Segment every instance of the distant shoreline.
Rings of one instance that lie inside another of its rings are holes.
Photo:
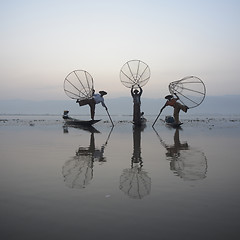
[[[79,105],[75,103],[75,101],[70,99],[64,100],[36,101],[26,100],[0,100],[0,115],[54,115],[58,116],[62,114],[64,110],[68,110],[70,115],[76,116],[78,115],[85,116],[89,115],[90,111],[88,106],[79,107]],[[200,106],[188,110],[190,111],[186,114],[204,114],[213,115],[220,114],[224,115],[229,114],[233,114],[240,115],[239,103],[240,101],[240,95],[227,95],[223,96],[206,96],[204,101]],[[132,115],[133,109],[132,97],[124,97],[108,99],[106,96],[105,100],[105,104],[107,105],[109,112],[112,116],[123,115]],[[141,100],[141,109],[145,114],[145,116],[157,115],[162,107],[165,103],[165,99],[145,98],[143,97]],[[96,106],[96,115],[104,115],[107,114],[105,110],[100,104]],[[163,114],[167,115],[172,114],[173,110],[170,106],[164,110]]]

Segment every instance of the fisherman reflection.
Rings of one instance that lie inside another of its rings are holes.
[[[168,161],[169,159],[170,163],[170,170],[172,170],[176,176],[178,176],[183,179],[188,181],[193,180],[200,180],[206,178],[207,168],[207,160],[203,152],[202,152],[197,149],[196,149],[189,147],[188,143],[187,142],[181,143],[179,135],[179,129],[178,127],[175,131],[174,136],[174,144],[172,145],[167,144],[162,140],[158,134],[157,134],[160,140],[161,144],[165,147],[167,151],[166,156]]]
[[[178,127],[175,131],[174,138],[174,145],[166,145],[165,143],[165,148],[166,148],[168,152],[167,151],[166,156],[172,158],[173,161],[177,160],[180,156],[180,151],[183,150],[188,150],[189,148],[189,147],[187,142],[183,143],[180,142],[179,133],[179,129]]]
[[[76,150],[76,155],[71,159],[65,162],[64,166],[63,167],[62,172],[64,179],[65,182],[68,187],[73,188],[81,189],[86,187],[90,182],[93,178],[93,172],[94,162],[98,162],[102,163],[106,162],[106,158],[104,156],[104,150],[107,144],[107,140],[102,146],[100,149],[95,147],[95,142],[94,133],[92,132],[90,136],[90,142],[89,147],[79,147],[77,151]]]
[[[137,127],[133,127],[133,155],[131,159],[132,159],[131,163],[131,167],[133,167],[133,164],[138,164],[140,168],[142,167],[142,163],[143,163],[141,155],[141,128]]]
[[[147,172],[143,170],[143,161],[141,155],[141,131],[144,130],[140,127],[136,127],[136,125],[133,129],[133,154],[131,160],[131,168],[125,169],[124,169],[122,174],[120,177],[120,190],[121,190],[131,198],[136,199],[141,199],[146,196],[150,194],[151,184],[151,179],[147,174]]]

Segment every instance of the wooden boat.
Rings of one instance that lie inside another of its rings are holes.
[[[64,111],[63,118],[64,119],[66,124],[69,125],[76,126],[80,125],[85,126],[91,126],[96,123],[100,121],[101,121],[101,119],[99,120],[81,120],[73,118],[68,116],[68,111]]]

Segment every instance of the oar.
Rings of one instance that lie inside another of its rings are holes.
[[[113,122],[109,113],[107,107],[105,108],[109,118],[112,124],[112,126],[114,126]]]
[[[153,128],[160,115],[162,111],[160,111],[157,117],[152,125]]]

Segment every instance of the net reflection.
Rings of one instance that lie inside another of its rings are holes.
[[[160,141],[160,142],[165,148],[167,150],[166,155],[166,159],[170,161],[170,170],[177,176],[178,176],[184,180],[190,181],[197,180],[201,180],[205,178],[206,178],[207,170],[207,159],[204,153],[201,151],[197,149],[190,147],[187,142],[182,143],[180,140],[179,132],[179,128],[178,127],[175,131],[173,139],[174,139],[174,143],[172,144],[166,144],[159,135],[157,131],[154,129]]]
[[[122,191],[131,198],[134,199],[141,199],[146,196],[150,194],[151,186],[151,179],[148,175],[148,174],[143,168],[143,161],[141,155],[141,131],[144,130],[140,127],[134,127],[133,130],[133,154],[131,160],[131,168],[124,169],[122,174],[120,177],[120,185],[119,187],[121,191]]]
[[[66,161],[63,167],[62,168],[62,172],[64,179],[65,184],[70,188],[82,189],[86,187],[91,181],[93,178],[93,174],[94,162],[97,162],[102,163],[106,162],[106,158],[104,156],[104,151],[110,137],[110,135],[112,131],[112,128],[105,142],[101,147],[102,148],[97,148],[95,145],[95,136],[94,138],[95,131],[89,131],[90,133],[90,141],[89,146],[85,147],[86,146],[80,146],[73,157]]]

